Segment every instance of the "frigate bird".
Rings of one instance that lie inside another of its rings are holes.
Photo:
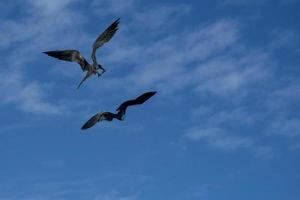
[[[124,119],[127,107],[130,106],[142,104],[154,95],[157,93],[154,91],[152,92],[148,92],[143,94],[135,99],[129,100],[122,103],[116,110],[117,111],[116,113],[106,112],[101,112],[96,114],[92,117],[82,126],[82,130],[90,128],[96,124],[96,123],[104,120],[111,121],[115,118],[121,121],[125,120]]]
[[[113,22],[104,32],[100,34],[93,44],[91,56],[93,64],[89,64],[87,61],[78,50],[64,50],[50,51],[42,52],[49,56],[62,60],[71,62],[75,62],[78,63],[83,71],[86,71],[86,75],[83,78],[79,84],[77,88],[78,89],[84,81],[94,74],[100,76],[105,72],[105,70],[100,63],[99,65],[96,58],[96,50],[100,47],[102,46],[112,38],[118,29],[118,25],[120,22],[120,18],[119,18]],[[101,73],[97,70],[101,69]]]

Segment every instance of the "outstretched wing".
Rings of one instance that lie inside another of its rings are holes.
[[[154,92],[149,92],[145,93],[133,100],[129,100],[122,103],[116,110],[117,111],[121,111],[125,112],[127,107],[129,106],[142,104],[154,95],[156,94],[155,90]]]
[[[59,50],[57,51],[52,51],[42,52],[49,56],[62,60],[71,62],[75,62],[79,64],[80,65],[82,70],[85,71],[86,67],[88,64],[88,63],[78,50]]]
[[[93,44],[93,48],[91,56],[94,65],[97,64],[96,55],[96,50],[111,39],[114,35],[118,29],[118,25],[120,22],[120,18],[119,18],[113,22],[104,32],[100,34]]]
[[[105,120],[112,121],[113,117],[114,119],[115,114],[108,112],[102,112],[98,113],[89,119],[81,128],[83,130],[90,128],[96,124],[98,122]]]
[[[87,129],[93,126],[98,122],[100,117],[102,113],[97,113],[97,114],[90,118],[81,128],[82,130]]]

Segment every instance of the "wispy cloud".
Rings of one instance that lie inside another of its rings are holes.
[[[138,199],[137,195],[133,195],[127,196],[122,195],[115,191],[111,191],[113,192],[106,194],[102,194],[98,195],[93,199],[96,200],[134,200]]]
[[[244,148],[248,148],[252,146],[253,146],[253,141],[251,138],[235,136],[230,136],[230,133],[226,132],[223,130],[219,128],[210,128],[204,129],[192,128],[191,130],[187,131],[186,136],[188,139],[193,140],[203,140],[207,141],[210,145],[216,148],[223,150],[234,150]]]
[[[226,1],[222,1],[223,6],[224,5],[228,5],[243,6],[255,6],[262,5],[266,3],[270,2],[270,0],[251,0],[253,1],[245,0],[224,0]]]
[[[152,7],[154,8],[149,7],[141,9],[137,9],[137,11],[133,13],[132,17],[131,15],[132,20],[128,27],[138,27],[140,31],[135,33],[137,36],[140,33],[144,34],[146,33],[147,35],[152,32],[153,32],[157,35],[161,34],[161,32],[167,31],[171,24],[175,22],[176,20],[177,19],[187,14],[191,9],[191,7],[187,4],[178,4],[174,5],[162,5],[158,7],[156,6]]]
[[[37,80],[28,80],[28,78],[24,76],[24,67],[30,63],[37,60],[38,56],[43,49],[46,43],[48,48],[53,45],[68,41],[66,40],[62,41],[58,39],[61,33],[64,32],[65,28],[70,28],[74,25],[72,20],[77,15],[66,8],[72,1],[68,0],[64,1],[41,1],[38,2],[29,0],[22,6],[28,10],[22,20],[8,19],[1,20],[3,25],[0,29],[0,47],[6,51],[5,59],[1,61],[3,66],[6,66],[6,71],[2,70],[0,73],[2,83],[0,89],[3,94],[1,98],[1,103],[13,103],[24,112],[56,114],[61,113],[61,106],[48,102],[46,93],[47,87],[42,83]],[[58,18],[62,20],[56,23]],[[80,21],[80,16],[76,18]]]
[[[174,27],[179,27],[173,20],[178,16],[188,15],[192,8],[188,4],[168,5],[161,6],[152,12],[148,12],[139,6],[137,1],[130,1],[129,3],[121,6],[131,10],[131,15],[126,18],[126,24],[122,24],[118,34],[106,49],[102,57],[111,68],[112,76],[106,79],[102,89],[112,91],[125,91],[132,93],[148,88],[153,88],[159,90],[161,95],[167,94],[172,97],[180,91],[188,91],[192,93],[194,99],[200,98],[207,95],[213,98],[219,98],[230,102],[228,107],[220,108],[214,108],[215,104],[207,102],[203,105],[200,105],[203,118],[207,118],[205,126],[195,126],[200,130],[222,130],[220,134],[214,133],[212,137],[207,136],[205,140],[219,149],[225,148],[226,144],[231,144],[233,147],[226,147],[233,150],[245,148],[257,154],[272,155],[272,146],[260,144],[259,139],[266,129],[272,125],[273,117],[255,136],[243,135],[235,129],[245,124],[249,132],[252,127],[269,117],[270,98],[278,88],[266,85],[267,82],[274,83],[276,63],[273,53],[273,48],[263,48],[247,47],[242,38],[242,26],[239,20],[229,19],[221,19],[174,31]],[[280,41],[274,37],[278,47],[284,45],[294,38],[292,31],[283,32],[286,38]],[[259,94],[261,99],[251,102],[246,99],[252,99],[254,94]],[[124,12],[124,9],[111,8],[120,13]],[[255,103],[262,103],[261,107],[254,107]],[[227,129],[226,124],[234,128],[233,130]],[[111,7],[115,7],[113,3],[106,2]],[[122,70],[122,76],[112,74],[118,74]],[[298,88],[292,88],[292,94]],[[210,108],[204,112],[203,107]],[[256,2],[260,5],[267,2]],[[285,96],[277,93],[279,97]],[[215,138],[215,143],[211,142]],[[168,34],[171,30],[172,34]]]
[[[219,54],[234,44],[238,39],[236,24],[234,21],[228,20],[221,20],[206,26],[197,28],[191,31],[185,31],[165,37],[149,45],[147,44],[139,45],[132,39],[132,46],[118,46],[116,50],[119,54],[119,58],[121,59],[126,57],[127,63],[135,66],[125,78],[125,81],[131,84],[130,88],[135,87],[155,87],[169,92],[202,83],[201,67],[203,68],[202,62],[210,60],[210,56]],[[122,62],[113,56],[114,50],[108,54],[108,59],[113,58],[113,62],[116,63]],[[137,57],[136,52],[144,52],[141,56]],[[127,56],[122,56],[123,52]]]
[[[295,32],[291,30],[274,30],[271,35],[273,37],[272,42],[270,45],[270,47],[272,50],[276,50],[284,48],[293,46],[297,44],[298,38]]]
[[[295,117],[296,118],[278,117],[278,119],[275,119],[270,125],[269,129],[269,133],[274,134],[286,136],[291,137],[299,136],[300,134],[300,119]]]
[[[205,140],[210,142],[214,137],[219,141],[214,144],[220,148],[227,143],[233,142],[233,149],[238,149],[242,146],[261,147],[253,137],[245,137],[235,130],[228,139],[224,136],[231,131],[223,124],[229,124],[233,127],[232,122],[236,121],[240,124],[252,125],[256,123],[262,123],[262,119],[269,119],[264,128],[274,127],[273,122],[277,120],[269,117],[270,113],[277,114],[281,111],[286,110],[296,102],[287,99],[296,99],[295,95],[298,88],[288,85],[284,91],[272,84],[276,81],[274,75],[276,59],[273,54],[273,50],[289,43],[296,35],[291,31],[275,33],[276,48],[269,44],[267,48],[248,47],[243,41],[242,24],[239,20],[229,18],[197,23],[192,26],[182,26],[182,21],[178,20],[194,10],[189,4],[185,4],[152,6],[151,12],[134,0],[125,2],[115,1],[94,1],[88,7],[96,7],[90,11],[94,14],[111,16],[129,14],[125,17],[126,23],[121,20],[120,29],[112,41],[102,51],[101,60],[105,66],[109,66],[109,70],[101,83],[101,94],[125,92],[132,94],[146,89],[157,89],[162,96],[178,97],[179,92],[189,92],[195,101],[199,100],[204,97],[217,98],[228,103],[221,108],[212,102],[199,103],[196,107],[202,109],[195,110],[190,125],[201,130],[210,130],[221,129],[222,134],[214,133],[212,138],[207,136]],[[79,31],[78,27],[83,27],[89,17],[76,10],[70,9],[77,1],[66,0],[49,2],[47,1],[35,2],[28,0],[26,6],[28,12],[23,20],[3,20],[1,35],[0,46],[9,53],[2,65],[9,65],[20,70],[17,76],[7,76],[5,81],[13,86],[11,90],[20,94],[15,97],[9,92],[1,88],[4,94],[2,103],[15,103],[22,111],[40,113],[59,113],[65,109],[64,105],[75,106],[77,112],[94,108],[95,103],[91,103],[79,98],[70,100],[67,96],[58,99],[55,104],[47,100],[47,87],[41,81],[25,78],[22,65],[38,60],[33,54],[47,48],[75,47],[87,42],[92,42],[98,33],[93,34],[83,31]],[[207,118],[205,126],[194,125],[193,117],[200,115]],[[95,98],[100,95],[94,91],[94,84],[86,84],[86,90],[90,96]],[[61,76],[62,69],[52,71],[54,76]],[[286,123],[290,120],[295,121],[297,117],[284,116]],[[85,44],[84,53],[89,50],[90,46]],[[73,77],[67,68],[64,73]],[[60,87],[54,83],[53,90]],[[0,76],[6,77],[3,71]],[[87,106],[83,106],[80,102],[84,102]],[[61,35],[65,37],[60,41]],[[252,146],[250,140],[254,141]],[[263,132],[263,128],[259,132]]]
[[[11,181],[4,183],[0,183],[0,199],[17,200],[25,199],[28,200],[37,200],[44,199],[42,200],[59,199],[72,199],[74,198],[80,200],[88,199],[95,200],[134,200],[138,198],[140,192],[140,188],[145,184],[147,179],[143,176],[139,175],[125,175],[120,174],[116,175],[104,175],[106,176],[95,178],[97,177],[76,180],[70,181],[50,181],[40,180],[42,181],[34,180],[19,180]],[[14,193],[17,189],[18,193]]]
[[[56,114],[60,114],[60,108],[50,103],[44,101],[45,97],[42,86],[36,82],[26,83],[25,84],[21,74],[15,71],[14,73],[6,75],[0,74],[1,83],[0,90],[2,94],[0,101],[3,104],[11,104],[11,103],[15,104],[22,110],[26,112],[37,113]]]
[[[230,152],[238,150],[243,150],[248,151],[254,155],[260,158],[269,158],[273,156],[274,152],[271,146],[261,145],[252,137],[243,135],[242,133],[238,134],[236,131],[232,131],[232,133],[228,130],[223,129],[219,128],[208,128],[194,127],[186,131],[185,137],[192,141],[201,141],[204,143],[208,144],[208,146],[221,151]]]
[[[32,12],[36,12],[43,15],[53,15],[58,13],[59,12],[65,12],[65,8],[71,4],[72,3],[77,1],[79,0],[55,0],[51,1],[45,0],[36,1],[32,0],[27,0],[30,4],[32,7]]]
[[[269,0],[250,0],[252,1],[246,0],[222,0],[220,1],[221,5],[230,6],[249,6],[251,7],[256,6],[260,6],[267,5],[269,3],[282,5],[286,5],[291,4],[297,2],[294,0],[279,0],[275,1]]]
[[[91,4],[91,5],[94,9],[99,15],[118,14],[118,15],[130,12],[136,8],[136,0],[130,0],[126,1],[118,0],[104,0],[100,1],[96,0],[93,0]]]

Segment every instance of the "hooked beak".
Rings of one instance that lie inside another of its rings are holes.
[[[102,67],[102,66],[98,64],[98,69],[101,69],[102,71],[103,74],[106,70]]]

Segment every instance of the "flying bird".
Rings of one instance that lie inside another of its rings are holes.
[[[82,71],[86,71],[86,75],[83,78],[79,84],[77,88],[78,89],[84,81],[94,74],[98,76],[98,77],[102,75],[106,70],[103,68],[101,64],[98,64],[96,57],[96,50],[100,47],[102,46],[112,38],[118,29],[118,26],[120,22],[120,18],[119,18],[113,22],[104,32],[100,34],[93,44],[92,49],[91,58],[93,63],[89,64],[87,61],[78,50],[64,50],[50,51],[42,52],[49,56],[62,60],[71,62],[75,62],[79,64],[82,70]],[[101,72],[97,71],[101,68]]]
[[[152,91],[154,92],[148,92],[143,94],[135,99],[129,100],[122,103],[116,110],[117,111],[116,113],[106,112],[101,112],[96,114],[92,117],[82,126],[82,130],[90,128],[96,124],[96,123],[104,120],[111,121],[115,118],[121,121],[125,120],[124,119],[127,107],[130,106],[142,104],[154,95],[156,94],[156,91]]]

